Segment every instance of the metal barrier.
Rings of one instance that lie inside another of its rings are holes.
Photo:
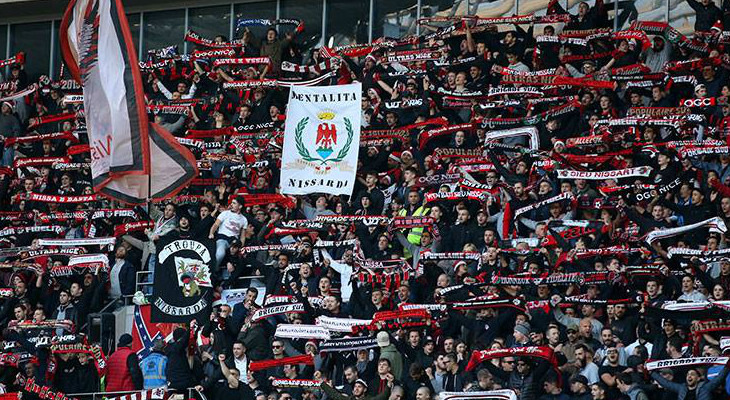
[[[105,392],[79,393],[65,394],[69,398],[75,398],[81,400],[101,400],[105,398],[110,399],[132,394],[145,392],[137,390],[138,391],[127,391]],[[182,391],[178,390],[170,390],[176,394],[182,394],[187,393],[186,399],[207,400],[207,397],[201,392],[194,387],[190,387]]]

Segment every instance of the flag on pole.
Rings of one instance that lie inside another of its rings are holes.
[[[130,204],[140,204],[150,200],[161,200],[172,196],[187,185],[197,174],[195,158],[188,150],[178,143],[172,135],[160,126],[148,121],[141,74],[138,68],[138,60],[128,23],[120,0],[71,0],[61,23],[60,38],[63,57],[73,78],[82,83],[85,114],[90,143],[92,180],[95,191],[111,198]]]
[[[352,84],[322,87],[306,87],[292,86],[287,111],[282,160],[282,169],[280,185],[282,194],[299,194],[322,193],[351,195],[353,190],[359,150],[361,119],[360,105],[362,93],[361,82]]]
[[[131,332],[133,339],[131,349],[136,352],[139,359],[142,359],[149,355],[152,351],[155,341],[160,340],[164,340],[171,335],[175,328],[179,326],[178,324],[168,323],[155,323],[151,322],[151,305],[135,305],[134,314],[134,327]]]

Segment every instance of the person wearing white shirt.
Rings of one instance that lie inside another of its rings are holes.
[[[199,76],[195,75],[194,79],[194,83],[191,85],[189,91],[186,82],[178,82],[177,87],[176,93],[179,95],[174,96],[164,85],[164,84],[157,79],[154,80],[154,82],[161,93],[169,100],[173,100],[179,96],[179,99],[190,99],[194,98],[197,89],[196,82],[199,81]]]
[[[232,348],[234,358],[235,366],[240,372],[239,379],[243,384],[248,384],[248,360],[245,352],[246,349],[243,343],[239,341],[235,341]]]
[[[216,239],[216,266],[219,267],[232,241],[240,237],[241,244],[245,244],[245,231],[248,225],[246,217],[241,214],[243,201],[237,198],[232,200],[229,209],[220,214],[211,228],[209,234],[209,239]]]

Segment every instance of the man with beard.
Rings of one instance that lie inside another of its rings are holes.
[[[536,367],[533,367],[532,360],[528,357],[518,357],[516,360],[516,366],[515,370],[508,372],[495,366],[490,362],[483,363],[492,375],[500,379],[504,382],[503,386],[516,392],[520,400],[532,400],[536,399],[539,393],[541,378],[544,377],[550,366],[549,362],[543,360],[538,362]]]
[[[178,221],[178,225],[177,229],[173,230],[173,231],[166,235],[166,237],[172,240],[183,239],[189,239],[193,237],[193,233],[191,229],[189,217],[187,216],[181,216]]]
[[[251,398],[252,394],[250,390],[240,380],[240,372],[235,367],[231,368],[228,367],[225,362],[226,358],[225,354],[220,354],[218,358],[222,373],[225,379],[223,383],[219,383],[215,391],[216,395],[215,400],[243,400]]]
[[[701,400],[708,400],[713,399],[713,392],[715,388],[723,383],[730,369],[730,365],[726,364],[722,371],[715,377],[708,381],[703,379],[702,375],[698,369],[692,368],[687,371],[684,383],[679,383],[668,380],[660,374],[656,372],[651,372],[651,377],[663,388],[669,391],[676,393],[678,400],[688,400],[692,399]]]
[[[531,200],[528,195],[522,182],[516,182],[513,187],[514,196],[507,203],[503,212],[502,219],[502,239],[505,240],[509,239],[514,231],[513,219],[516,211],[521,208],[531,204]]]
[[[662,72],[665,64],[668,62],[672,52],[672,48],[666,44],[665,39],[660,36],[654,36],[652,46],[645,52],[645,64],[650,68],[651,72]]]
[[[385,400],[389,398],[393,386],[394,378],[391,374],[388,377],[388,382],[384,390],[378,394],[373,396],[367,396],[368,386],[364,380],[358,378],[353,387],[352,395],[348,396],[340,393],[336,390],[327,382],[322,382],[320,387],[330,400]]]
[[[599,381],[598,368],[594,362],[593,364],[593,351],[588,346],[581,344],[577,346],[575,353],[575,366],[578,370],[580,375],[585,376],[590,384],[595,383]]]

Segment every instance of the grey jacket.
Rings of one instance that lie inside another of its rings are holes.
[[[721,372],[716,377],[709,381],[703,381],[698,384],[696,391],[696,400],[712,400],[712,393],[717,386],[724,382],[729,370],[726,365]],[[677,400],[685,400],[688,393],[688,388],[686,384],[673,382],[666,379],[656,372],[651,373],[653,379],[657,381],[662,387],[670,391],[677,393]]]
[[[637,385],[632,385],[626,393],[627,396],[629,396],[630,400],[648,400],[648,397],[644,391]]]

